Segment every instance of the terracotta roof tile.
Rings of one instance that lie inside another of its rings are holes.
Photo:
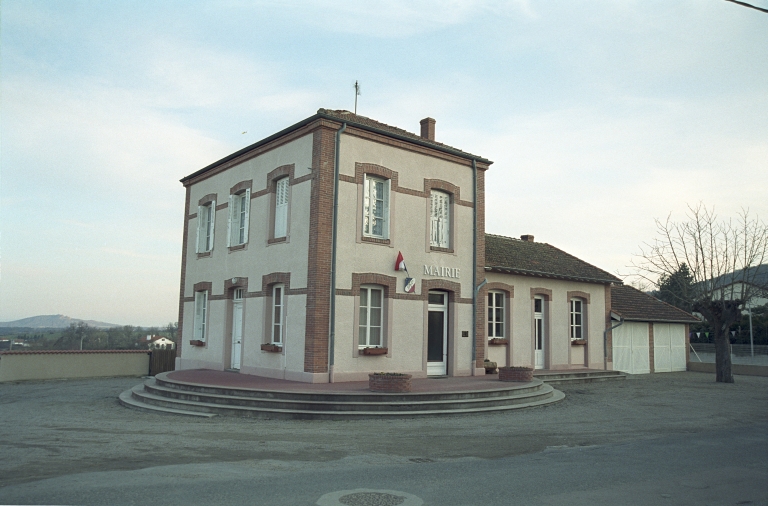
[[[611,286],[611,310],[626,320],[635,321],[662,322],[689,323],[699,323],[699,319],[684,311],[630,286]]]
[[[512,238],[490,234],[486,234],[486,270],[497,272],[561,279],[603,283],[622,283],[620,279],[603,270],[596,267],[546,243],[530,242]]]

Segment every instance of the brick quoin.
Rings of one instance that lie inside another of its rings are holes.
[[[335,137],[340,124],[322,122],[313,133],[312,168],[313,177],[311,185],[309,240],[307,284],[306,327],[304,371],[310,373],[328,373],[330,293],[331,283],[332,226],[335,150]]]
[[[476,234],[477,254],[476,275],[477,283],[480,284],[485,278],[485,189],[485,171],[487,167],[481,168],[478,164],[477,173],[477,225]],[[476,311],[475,346],[476,368],[483,368],[483,362],[485,358],[485,333],[487,328],[486,321],[486,309],[487,291],[484,286],[484,290],[478,293]],[[472,287],[473,291],[476,287]]]

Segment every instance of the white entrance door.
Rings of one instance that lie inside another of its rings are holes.
[[[242,289],[236,289],[233,301],[232,341],[231,364],[231,368],[239,370],[240,368],[241,359],[243,320],[243,308]]]
[[[534,369],[545,369],[545,341],[544,322],[543,299],[539,298],[534,298]]]
[[[428,325],[427,348],[427,374],[430,376],[443,376],[447,374],[447,343],[448,321],[448,296],[447,292],[430,291],[428,295]]]

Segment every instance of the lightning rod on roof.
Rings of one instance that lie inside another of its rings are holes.
[[[356,80],[354,85],[355,91],[355,103],[354,110],[355,116],[357,113],[357,98],[361,93],[361,87],[358,81]]]

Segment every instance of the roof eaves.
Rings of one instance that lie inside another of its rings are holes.
[[[554,279],[569,280],[602,283],[612,283],[623,284],[623,282],[617,278],[609,279],[566,275],[546,272],[507,267],[503,266],[485,266],[486,271],[533,276]]]

